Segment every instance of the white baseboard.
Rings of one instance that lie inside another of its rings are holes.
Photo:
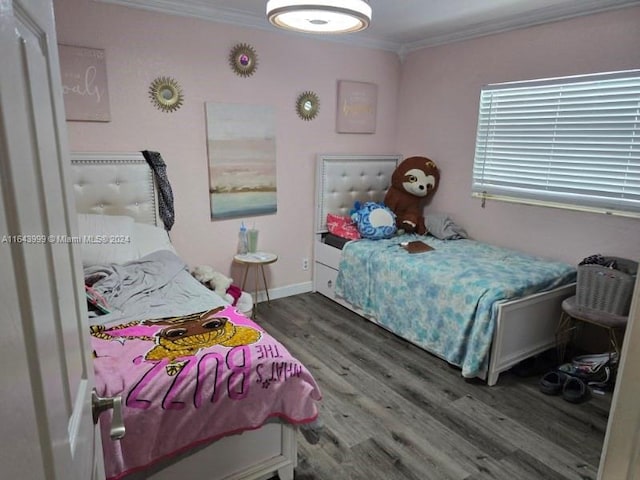
[[[269,296],[271,300],[282,298],[299,294],[311,292],[313,289],[313,283],[311,281],[302,283],[269,289]],[[258,302],[263,302],[267,300],[264,290],[258,292]],[[253,296],[255,292],[248,292]]]

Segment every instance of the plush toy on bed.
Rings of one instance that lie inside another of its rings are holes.
[[[239,310],[244,313],[251,312],[253,305],[253,300],[250,294],[241,290],[239,286],[233,285],[233,280],[221,273],[216,271],[212,266],[202,265],[194,268],[191,272],[195,279],[202,283]]]
[[[406,159],[398,165],[392,175],[392,183],[384,198],[384,202],[395,214],[397,228],[403,230],[407,233],[416,233],[424,236],[427,232],[423,213],[423,207],[422,202],[433,194],[438,185],[440,176],[438,168],[433,161],[425,157],[415,156]]]
[[[357,200],[354,205],[354,209],[350,212],[352,220],[356,225],[361,237],[375,240],[394,237],[397,229],[395,224],[396,220],[395,215],[388,207],[383,204],[374,202],[366,202],[362,204]]]

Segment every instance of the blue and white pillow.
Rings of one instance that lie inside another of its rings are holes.
[[[368,239],[384,239],[393,237],[397,231],[396,222],[396,215],[386,206],[382,203],[370,202],[366,202],[363,204],[356,202],[354,208],[351,213],[351,217],[356,225],[361,236]]]

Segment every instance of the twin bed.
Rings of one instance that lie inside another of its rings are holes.
[[[153,174],[141,154],[74,154],[72,158],[74,182],[85,281],[98,305],[90,310],[89,320],[94,358],[96,391],[100,397],[121,396],[125,436],[117,441],[110,437],[112,415],[108,411],[100,417],[106,475],[108,480],[197,478],[202,480],[267,479],[277,474],[280,480],[292,480],[297,459],[297,431],[305,427],[305,436],[313,441],[316,433],[320,391],[310,372],[277,341],[259,326],[193,278],[177,254],[160,222]]]
[[[352,156],[320,155],[317,160],[314,259],[314,289],[375,323],[459,367],[464,377],[480,377],[493,386],[501,373],[523,360],[555,346],[555,332],[560,317],[562,300],[572,295],[575,289],[576,267],[467,239],[441,240],[432,236],[405,235],[386,240],[360,240],[344,243],[327,233],[326,214],[347,216],[356,201],[382,202],[392,174],[400,160],[399,156]],[[432,251],[410,254],[399,244],[420,240],[431,247]]]

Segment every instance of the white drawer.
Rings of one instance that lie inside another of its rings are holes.
[[[342,298],[335,295],[335,285],[338,272],[337,270],[317,262],[314,265],[314,290],[345,307],[359,314],[364,316],[361,311]]]
[[[341,258],[341,250],[337,248],[328,245],[319,241],[315,241],[314,258],[315,262],[319,262],[332,268],[337,269]]]
[[[314,274],[314,286],[316,291],[334,300],[335,298],[335,282],[337,277],[338,271],[320,263],[316,262],[314,266],[315,269]]]

